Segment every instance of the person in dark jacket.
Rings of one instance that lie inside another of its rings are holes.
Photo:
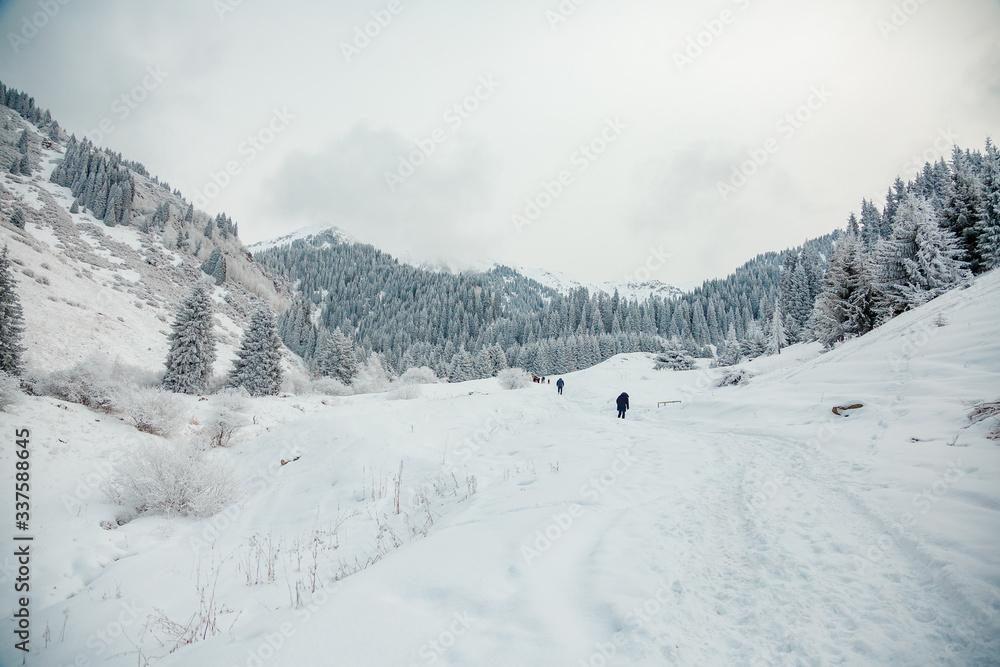
[[[565,384],[562,378],[557,379],[556,387],[557,385],[558,394],[562,395],[563,391],[564,384]]]
[[[629,397],[627,393],[623,392],[617,399],[618,417],[624,419],[626,411],[629,409]]]

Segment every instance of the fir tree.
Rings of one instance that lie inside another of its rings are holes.
[[[824,283],[824,290],[817,299],[815,309],[810,321],[814,336],[827,348],[846,338],[862,335],[874,328],[877,312],[877,299],[869,269],[859,240],[853,235],[847,235],[839,241],[834,251]]]
[[[15,290],[16,283],[11,270],[6,245],[0,255],[0,370],[12,376],[19,376],[22,370],[22,362],[21,357],[23,350],[21,339],[24,328],[22,309]]]
[[[948,199],[944,209],[944,217],[943,224],[957,239],[961,253],[960,258],[968,262],[973,272],[978,273],[980,269],[980,260],[978,244],[978,237],[986,210],[983,200],[983,185],[973,168],[967,155],[956,146],[953,151],[952,166],[952,181]]]
[[[198,285],[180,307],[169,336],[171,346],[166,362],[166,371],[162,383],[165,389],[180,393],[196,394],[205,390],[211,379],[216,353],[213,330],[214,320],[210,297],[202,286]]]
[[[10,222],[13,226],[21,229],[25,229],[25,218],[23,210],[19,206],[15,206],[15,207],[10,217]]]
[[[774,354],[780,354],[781,349],[789,344],[784,328],[783,319],[779,302],[776,301],[772,318],[769,342],[769,353]]]
[[[338,327],[331,333],[325,334],[319,346],[315,359],[316,372],[321,376],[334,378],[349,386],[352,383],[358,372],[358,365],[354,347],[351,341]]]
[[[985,147],[983,177],[983,208],[978,223],[978,250],[984,270],[990,270],[1000,266],[1000,152],[988,137]]]
[[[882,295],[883,307],[882,318],[890,318],[927,302],[968,279],[968,271],[959,257],[963,255],[953,234],[939,225],[937,216],[928,201],[921,197],[908,196],[899,207],[892,236],[879,247],[876,260],[878,288]]]
[[[281,342],[278,336],[274,315],[268,307],[262,306],[253,315],[249,326],[244,335],[232,370],[229,375],[229,386],[234,388],[243,387],[253,396],[275,395],[279,392],[282,379],[281,362]]]

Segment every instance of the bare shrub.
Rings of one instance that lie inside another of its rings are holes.
[[[20,388],[20,382],[18,378],[10,375],[3,371],[0,371],[0,411],[6,411],[8,407],[15,405],[23,400],[23,394]]]
[[[399,378],[396,382],[406,385],[411,385],[432,384],[440,382],[439,379],[431,368],[424,366],[422,367],[413,367],[406,370]]]
[[[199,518],[212,516],[240,499],[241,489],[237,474],[229,464],[208,455],[204,450],[188,444],[155,441],[128,449],[116,463],[102,488],[111,501],[140,514],[144,513],[189,516]]]
[[[166,437],[173,433],[182,421],[184,408],[181,398],[158,387],[144,387],[128,383],[116,383],[111,390],[111,406],[113,410],[122,414],[128,422],[141,431],[159,436]]]
[[[532,382],[531,376],[525,371],[519,368],[509,368],[501,371],[496,375],[501,388],[507,390],[513,390],[523,388],[529,386]]]
[[[420,385],[396,385],[387,394],[387,399],[392,400],[410,400],[415,399],[421,396],[422,392]]]
[[[741,386],[747,384],[750,380],[753,377],[747,369],[741,367],[725,371],[719,378],[716,385],[720,387],[733,386]]]
[[[87,406],[97,410],[108,412],[112,411],[115,383],[112,379],[112,368],[106,356],[95,353],[83,361],[67,369],[53,372],[34,382],[34,390],[36,394],[51,396],[63,400]]]
[[[313,392],[320,394],[331,396],[349,396],[355,393],[352,388],[333,378],[322,378],[312,382],[311,387]]]

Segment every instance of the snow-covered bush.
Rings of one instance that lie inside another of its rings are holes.
[[[421,367],[413,367],[406,370],[399,378],[396,382],[406,385],[417,385],[439,383],[439,379],[431,368],[425,366]]]
[[[312,382],[311,389],[315,393],[331,396],[349,396],[355,393],[352,388],[333,378],[322,378]]]
[[[364,365],[362,365],[353,381],[352,385],[354,389],[354,393],[361,394],[367,394],[384,392],[390,387],[390,378],[388,373],[384,368],[378,355],[373,351]]]
[[[165,437],[170,434],[181,424],[184,407],[182,401],[178,396],[159,387],[142,387],[128,382],[114,384],[111,393],[111,409],[122,414],[128,422],[141,431]]]
[[[7,408],[18,403],[22,400],[23,395],[20,389],[20,382],[17,377],[12,376],[3,371],[0,371],[0,411],[6,411]]]
[[[528,386],[533,382],[531,377],[525,370],[518,368],[509,368],[501,371],[496,375],[501,389],[512,390],[523,388]]]
[[[204,426],[201,433],[209,447],[225,447],[230,445],[236,429],[246,425],[249,421],[245,414],[249,406],[250,394],[243,388],[225,388],[213,396],[211,403],[213,408],[208,417],[204,418]]]
[[[108,412],[112,410],[115,391],[117,383],[112,379],[112,367],[106,357],[95,353],[83,361],[67,369],[53,372],[35,381],[33,387],[34,393],[53,397]]]
[[[199,518],[211,516],[240,500],[241,486],[233,467],[193,445],[154,441],[129,449],[115,464],[102,489],[113,502],[127,508],[137,514],[148,513],[189,516]]]
[[[694,359],[683,352],[679,350],[669,350],[656,355],[656,363],[654,367],[655,370],[670,370],[679,371],[692,370],[697,367]]]
[[[718,387],[735,386],[740,386],[748,383],[752,376],[747,369],[740,367],[727,370],[719,377],[717,384]]]
[[[405,385],[403,384],[394,384],[393,388],[388,391],[387,396],[388,400],[411,400],[420,397],[422,391],[420,385],[414,384]]]
[[[111,365],[111,378],[117,381],[130,383],[142,387],[155,387],[161,384],[163,374],[161,370],[152,370],[135,366],[116,358]]]

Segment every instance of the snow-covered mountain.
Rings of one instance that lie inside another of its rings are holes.
[[[31,175],[0,172],[0,244],[6,245],[16,270],[19,298],[23,308],[28,344],[25,359],[28,370],[49,371],[77,364],[95,353],[108,354],[132,365],[151,370],[161,370],[168,346],[167,335],[177,305],[198,281],[210,280],[200,267],[216,250],[223,259],[222,282],[214,288],[220,351],[217,370],[225,372],[255,299],[262,299],[280,312],[288,303],[281,286],[252,263],[236,234],[217,228],[218,220],[196,211],[186,220],[187,202],[169,187],[150,178],[143,170],[129,169],[135,187],[129,224],[111,226],[80,205],[70,188],[51,182],[52,172],[65,156],[67,137],[54,138],[10,108],[0,105],[0,154],[7,155],[27,132]],[[16,214],[22,219],[21,225],[12,224]]]
[[[811,343],[748,363],[749,384],[717,387],[721,370],[655,371],[647,354],[624,355],[566,377],[565,395],[544,384],[504,392],[495,379],[431,385],[384,395],[245,399],[184,397],[183,425],[170,442],[196,438],[222,408],[241,418],[231,447],[210,452],[212,469],[230,469],[244,490],[239,500],[214,518],[128,516],[101,493],[125,451],[156,451],[170,444],[79,405],[33,397],[0,416],[0,429],[30,426],[33,485],[33,645],[26,664],[287,665],[451,665],[995,664],[1000,649],[996,610],[1000,609],[1000,476],[995,417],[970,421],[974,406],[999,399],[1000,371],[1000,273],[994,271],[826,354]],[[632,397],[626,420],[615,419],[614,398],[624,390]],[[11,554],[0,557],[0,576],[9,587],[16,565]],[[0,645],[0,664],[21,664],[9,640]],[[13,448],[2,448],[0,466],[13,471]],[[857,405],[839,416],[832,407]]]
[[[297,240],[305,240],[323,234],[330,235],[339,243],[360,243],[357,239],[348,233],[332,224],[320,223],[301,228],[289,234],[272,239],[251,244],[247,247],[249,251],[255,252],[291,244]]]
[[[653,280],[639,281],[627,280],[592,283],[578,281],[560,272],[543,269],[509,265],[492,261],[462,264],[454,262],[447,263],[441,262],[412,261],[406,257],[398,257],[399,261],[429,272],[459,273],[464,272],[487,273],[496,268],[509,268],[524,277],[564,295],[575,289],[583,288],[592,293],[603,293],[612,296],[616,290],[621,298],[643,301],[653,296],[668,299],[674,298],[694,288],[697,284],[686,284],[680,287]],[[331,234],[337,241],[348,244],[362,242],[338,227],[327,223],[302,228],[290,234],[249,245],[248,249],[254,252],[292,244],[295,240],[304,240],[324,234]]]
[[[601,292],[612,296],[617,291],[621,298],[643,301],[654,296],[667,299],[675,298],[691,290],[696,285],[686,285],[680,287],[653,280],[640,281],[630,280],[613,281],[600,283],[588,283],[575,280],[559,272],[542,269],[530,269],[522,267],[512,267],[520,274],[561,293],[566,294],[575,289],[584,288],[592,293]]]

